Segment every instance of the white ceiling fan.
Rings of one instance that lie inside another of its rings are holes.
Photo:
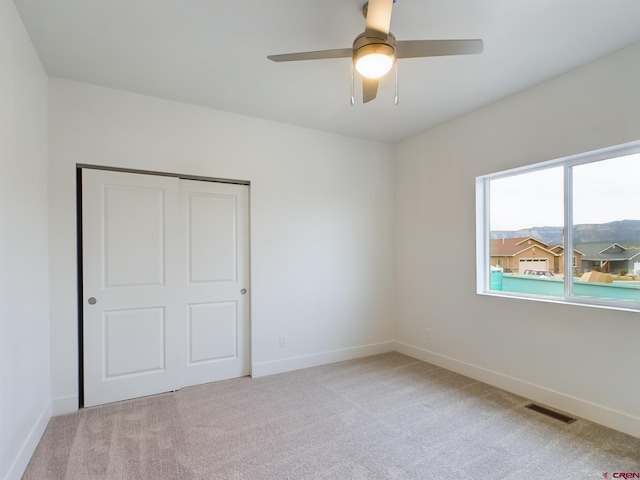
[[[363,78],[363,103],[367,103],[376,98],[378,87],[379,79],[390,71],[397,59],[451,55],[480,54],[483,50],[483,41],[479,39],[433,40],[420,40],[396,41],[394,35],[389,31],[393,4],[396,0],[370,0],[362,6],[362,11],[365,18],[365,31],[356,37],[351,48],[336,49],[273,55],[268,55],[268,59],[277,62],[340,58],[352,57],[353,65]]]

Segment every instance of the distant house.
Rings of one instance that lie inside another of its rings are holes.
[[[521,237],[519,238],[509,238],[492,240],[490,249],[491,265],[502,267],[506,272],[521,273],[528,269],[537,270],[553,270],[555,265],[555,260],[556,254],[550,250],[548,245],[532,237]]]
[[[522,273],[526,270],[546,270],[555,273],[564,273],[564,248],[560,245],[552,247],[532,237],[520,237],[491,240],[490,253],[491,265],[502,267],[505,272]],[[582,253],[574,249],[573,266],[576,267],[580,265]]]
[[[584,253],[580,250],[576,248],[573,251],[572,263],[573,273],[576,274],[582,273],[582,261]],[[555,266],[558,272],[564,271],[564,248],[561,244],[556,246],[549,249],[557,254],[556,261],[557,262]]]
[[[585,243],[577,246],[583,253],[581,264],[583,271],[589,271],[595,269],[599,269],[605,272],[618,272],[623,271],[634,272],[634,262],[640,262],[640,249],[633,249],[625,247],[617,243]]]

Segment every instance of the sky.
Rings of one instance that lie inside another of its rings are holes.
[[[573,167],[574,213],[573,224],[594,223],[606,223],[612,221],[628,219],[640,219],[640,154],[626,156],[577,166]],[[491,230],[517,230],[523,228],[563,225],[563,167],[555,167],[550,169],[494,180],[490,183]]]

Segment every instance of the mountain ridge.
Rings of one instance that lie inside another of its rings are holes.
[[[640,247],[640,220],[631,220],[627,219],[599,224],[580,224],[574,225],[574,244],[604,242],[617,243],[626,247]],[[563,227],[547,226],[541,226],[515,230],[499,230],[491,231],[491,239],[515,238],[524,237],[531,237],[543,242],[550,246],[562,245],[563,241]]]

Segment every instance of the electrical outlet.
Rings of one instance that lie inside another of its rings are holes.
[[[286,336],[280,336],[279,339],[279,346],[282,348],[287,347],[287,340]]]

